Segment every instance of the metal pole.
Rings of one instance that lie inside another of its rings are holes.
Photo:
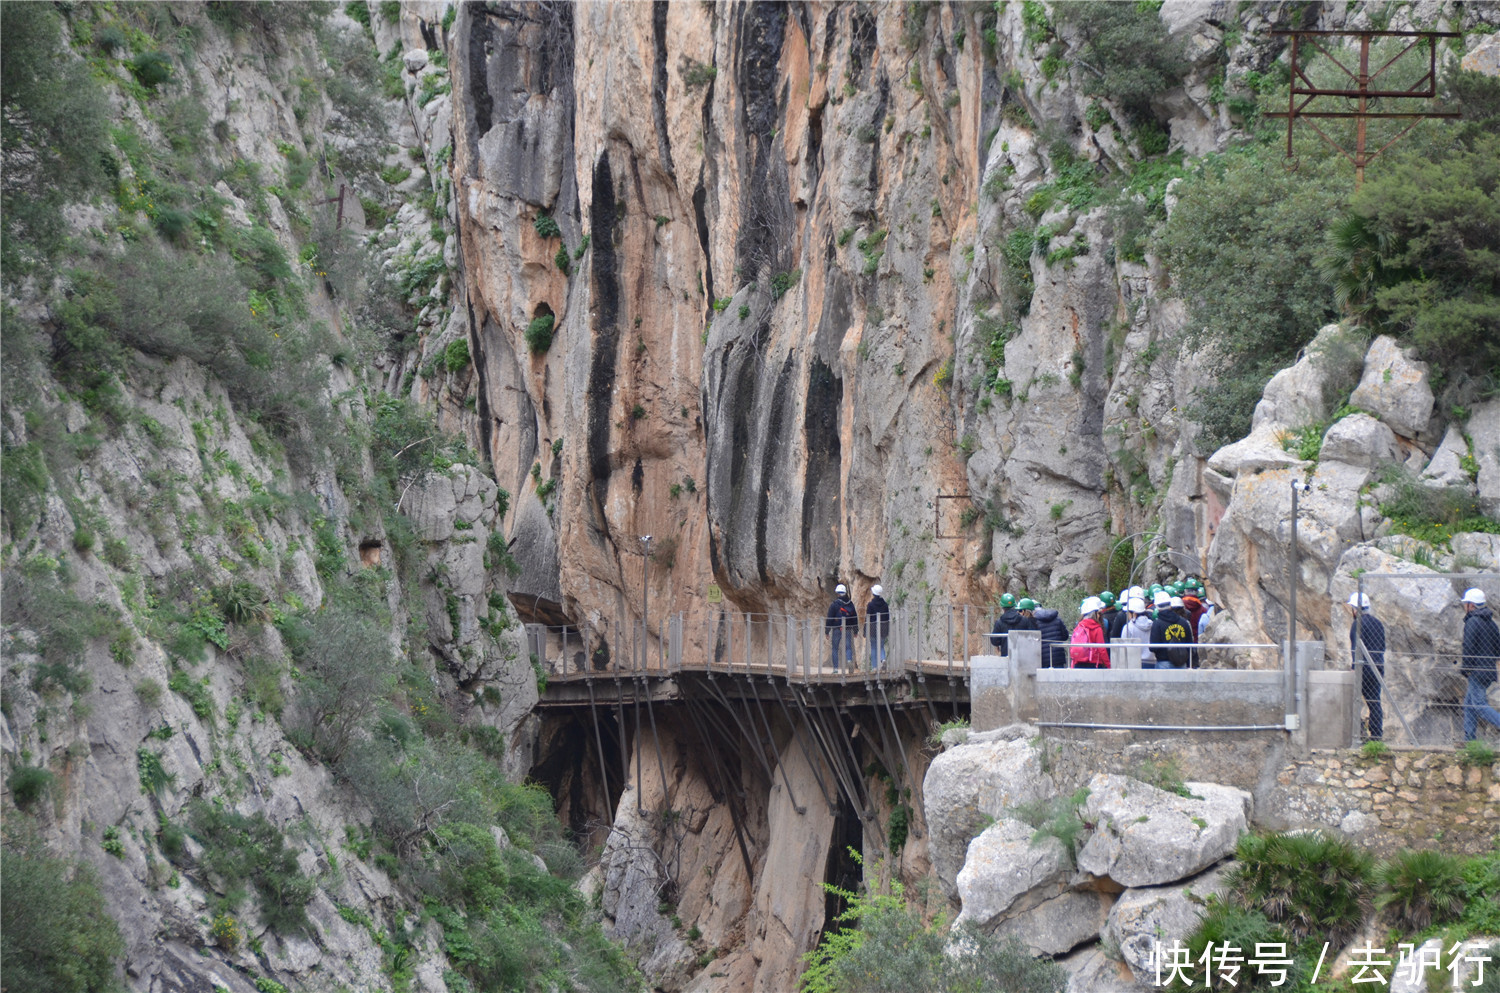
[[[640,663],[642,669],[646,668],[648,661],[646,644],[648,631],[649,562],[651,535],[644,535],[639,537],[643,547],[643,577],[642,600],[642,637],[640,649]]]
[[[1289,570],[1289,626],[1286,644],[1284,667],[1285,704],[1284,711],[1290,721],[1296,712],[1294,662],[1297,628],[1297,588],[1299,577],[1298,513],[1300,488],[1305,484],[1295,478],[1292,482]]]

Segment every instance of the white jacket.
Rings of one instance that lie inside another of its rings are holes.
[[[1121,640],[1137,643],[1144,646],[1150,642],[1150,635],[1152,627],[1152,620],[1149,614],[1141,614],[1127,621],[1121,636]],[[1149,648],[1141,647],[1141,663],[1155,662],[1155,656]]]

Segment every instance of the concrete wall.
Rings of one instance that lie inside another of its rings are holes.
[[[1293,679],[1288,681],[1284,670],[1215,669],[1167,670],[1123,668],[1103,670],[1039,669],[1040,643],[1034,632],[1013,632],[1011,656],[976,656],[970,660],[971,723],[976,731],[990,730],[1020,721],[1038,723],[1045,727],[1071,725],[1085,733],[1125,725],[1140,727],[1140,733],[1154,737],[1162,729],[1194,728],[1194,734],[1270,735],[1282,739],[1299,755],[1311,748],[1338,748],[1353,744],[1358,724],[1358,699],[1354,673],[1346,669],[1326,670],[1323,643],[1305,642],[1298,644]]]

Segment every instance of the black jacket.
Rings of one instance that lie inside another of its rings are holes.
[[[1356,646],[1357,629],[1364,646],[1375,666],[1383,667],[1386,648],[1386,638],[1384,624],[1368,612],[1362,612],[1351,622],[1349,637],[1352,659],[1355,666],[1363,664],[1364,660],[1360,655]]]
[[[1104,625],[1107,640],[1112,640],[1121,638],[1128,622],[1128,612],[1123,609],[1116,608],[1113,612],[1105,612],[1109,622]]]
[[[1159,609],[1151,629],[1150,643],[1155,645],[1173,643],[1180,643],[1188,652],[1190,661],[1194,638],[1191,631],[1191,623],[1170,607]],[[1166,658],[1170,649],[1157,648],[1152,650],[1154,655],[1160,660]],[[1180,637],[1169,637],[1169,633],[1176,634],[1172,629],[1181,627]]]
[[[1006,636],[1012,630],[1036,630],[1036,623],[1034,618],[1028,618],[1022,615],[1020,611],[1014,608],[1009,608],[997,618],[989,639],[991,644],[1000,648],[1000,656],[1008,656],[1009,640]]]
[[[866,608],[866,630],[867,636],[873,638],[877,636],[883,640],[888,638],[890,629],[890,613],[888,603],[883,597],[877,595],[872,597]]]
[[[853,601],[845,596],[838,596],[829,607],[825,626],[827,631],[831,632],[841,629],[851,635],[858,629],[858,615]]]
[[[1045,608],[1038,608],[1033,615],[1042,641],[1043,667],[1062,668],[1069,668],[1067,643],[1070,639],[1070,634],[1056,610]]]
[[[1469,612],[1464,621],[1462,651],[1462,671],[1481,685],[1487,686],[1495,682],[1497,677],[1496,663],[1500,658],[1500,631],[1493,618],[1491,609],[1487,606],[1480,606]]]

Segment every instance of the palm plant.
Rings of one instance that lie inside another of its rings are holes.
[[[1409,931],[1420,931],[1435,923],[1444,923],[1458,918],[1463,912],[1466,902],[1464,894],[1463,859],[1433,850],[1404,850],[1377,867],[1375,877],[1380,893],[1376,900],[1377,909],[1390,910],[1395,923]]]
[[[1240,906],[1261,910],[1269,921],[1283,925],[1298,942],[1316,934],[1340,945],[1355,933],[1362,919],[1372,871],[1372,858],[1346,841],[1315,833],[1246,835],[1237,848],[1238,865],[1230,878]]]

